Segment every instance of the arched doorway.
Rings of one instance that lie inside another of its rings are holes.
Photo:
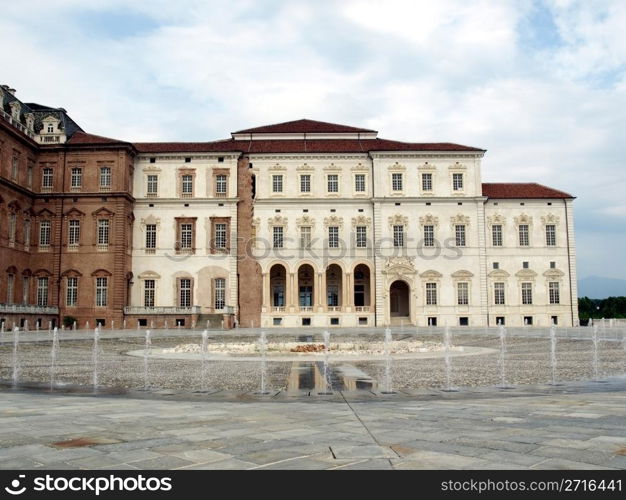
[[[336,264],[331,264],[326,271],[327,306],[329,311],[338,311],[343,305],[342,297],[343,293],[342,280],[342,269]]]
[[[370,270],[368,266],[364,264],[358,264],[354,270],[354,291],[353,289],[354,304],[357,312],[368,311],[371,305],[370,274]]]
[[[302,264],[298,270],[298,303],[301,311],[313,311],[314,291],[314,280],[315,274],[311,265],[307,264]]]
[[[410,313],[410,290],[408,284],[400,279],[392,283],[390,287],[389,298],[390,296],[390,317],[409,317]]]
[[[275,310],[284,310],[286,303],[286,270],[284,266],[280,264],[274,264],[270,270],[270,299],[271,307]]]

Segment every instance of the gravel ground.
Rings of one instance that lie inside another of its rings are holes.
[[[217,389],[243,392],[259,390],[260,363],[239,361],[235,359],[225,361],[211,361],[206,363],[204,384],[201,361],[196,360],[150,359],[148,366],[148,385],[152,388],[183,390]],[[104,339],[100,341],[99,372],[99,385],[118,388],[135,389],[144,387],[144,359],[126,355],[128,351],[144,349],[142,338]],[[507,340],[506,365],[506,383],[516,385],[544,383],[550,381],[550,340],[542,338],[533,339],[512,337]],[[54,375],[56,382],[83,385],[92,385],[93,369],[92,341],[61,340]],[[440,388],[446,385],[444,358],[426,359],[395,360],[392,368],[394,388]],[[499,354],[452,357],[452,386],[493,386],[501,383]],[[561,381],[594,379],[592,342],[585,340],[573,340],[559,339],[557,347],[557,378]],[[30,343],[23,337],[19,349],[20,381],[46,382],[50,380],[51,342]],[[601,377],[624,374],[625,369],[625,352],[620,342],[599,342],[599,372]],[[283,389],[286,385],[293,363],[268,361],[267,366],[268,379],[267,386],[273,389]],[[497,336],[464,334],[453,339],[455,345],[485,347],[500,350],[500,341]],[[0,346],[0,380],[11,380],[13,348],[9,343]],[[375,380],[383,381],[385,368],[383,362],[356,361],[352,364]],[[200,342],[197,334],[193,337],[154,337],[151,344],[156,348],[172,348],[180,344]],[[418,339],[433,342],[441,342],[441,336],[421,334]],[[226,340],[226,336],[210,338],[210,344]],[[342,340],[348,341],[360,339],[356,336],[342,335]],[[295,336],[284,336],[285,340],[306,340]],[[246,336],[237,336],[236,341],[246,340]],[[256,342],[257,337],[248,337],[247,341]],[[394,339],[401,340],[403,335],[395,335]]]

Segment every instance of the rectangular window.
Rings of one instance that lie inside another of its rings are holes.
[[[191,307],[191,279],[184,278],[179,280],[179,307]]]
[[[545,230],[546,228],[546,245],[549,246],[556,246],[556,226],[554,225],[546,225]]]
[[[329,248],[338,248],[339,246],[339,227],[337,226],[329,226],[328,228],[328,232]]]
[[[146,250],[150,250],[154,251],[156,248],[156,234],[157,230],[156,228],[156,224],[146,224],[146,240],[145,244]]]
[[[532,283],[522,283],[521,285],[522,297],[522,304],[526,305],[530,305],[533,303],[532,298]]]
[[[436,305],[437,303],[437,284],[435,283],[426,283],[426,304],[429,305]]]
[[[96,280],[96,307],[106,307],[107,305],[108,277],[97,277]]]
[[[365,226],[357,226],[356,229],[356,247],[359,248],[366,248],[367,246],[367,227]]]
[[[215,177],[216,187],[216,195],[219,197],[225,197],[227,193],[227,176],[223,174],[220,174]]]
[[[193,176],[188,174],[184,174],[186,175],[183,175],[181,180],[182,192],[182,196],[185,197],[191,197],[193,194]]]
[[[392,190],[395,191],[402,191],[403,189],[403,174],[401,173],[393,173],[392,176]]]
[[[453,173],[453,190],[456,191],[462,191],[463,189],[463,174],[461,173]]]
[[[220,249],[226,249],[227,245],[227,224],[223,223],[216,223],[215,226],[215,232],[214,236],[215,248]]]
[[[304,174],[300,176],[300,192],[304,193],[308,193],[311,192],[311,175],[307,174]]]
[[[456,225],[455,228],[455,236],[456,246],[462,247],[466,246],[466,229],[465,225]]]
[[[423,229],[424,231],[424,246],[427,247],[433,247],[435,244],[434,230],[434,226],[430,225],[425,225]]]
[[[338,285],[327,285],[327,305],[330,307],[339,307],[339,289]]]
[[[9,232],[9,246],[13,246],[15,245],[16,235],[16,224],[17,218],[16,214],[12,213],[10,214],[9,215],[9,228],[8,226]]]
[[[24,304],[28,304],[30,300],[30,279],[27,275],[23,277],[22,298],[22,303]]]
[[[42,171],[42,191],[48,191],[52,189],[53,185],[53,169],[51,168],[44,168]]]
[[[69,220],[68,225],[68,246],[74,247],[79,246],[80,236],[80,220]]]
[[[404,226],[402,225],[394,225],[393,228],[393,235],[394,247],[398,248],[399,247],[404,247]]]
[[[273,175],[272,178],[272,192],[275,193],[282,193],[283,191],[283,176],[281,175]]]
[[[180,238],[181,236],[180,247],[182,249],[192,249],[193,232],[193,228],[192,224],[188,223],[182,223],[180,226]]]
[[[216,278],[214,281],[214,296],[215,298],[214,302],[214,306],[216,310],[220,310],[225,308],[226,283],[224,278]]]
[[[493,225],[492,228],[492,242],[493,246],[503,246],[502,225]]]
[[[98,235],[97,244],[100,246],[108,246],[109,242],[109,219],[98,219]]]
[[[274,227],[273,228],[273,248],[283,248],[283,242],[284,244],[283,238],[284,234],[283,233],[283,227],[281,226],[276,226]]]
[[[100,186],[101,190],[106,190],[110,189],[111,185],[111,181],[112,179],[111,174],[112,170],[111,167],[101,167],[100,170]]]
[[[300,229],[300,247],[303,248],[307,248],[307,249],[311,247],[311,227],[309,226],[301,226]]]
[[[82,168],[76,168],[76,167],[71,169],[71,189],[74,190],[78,190],[81,188],[82,184]]]
[[[40,247],[46,247],[50,246],[51,225],[51,221],[40,221],[39,244]]]
[[[155,280],[144,280],[144,307],[155,307]]]
[[[24,223],[24,245],[25,249],[28,249],[30,245],[31,233],[31,221],[29,220],[25,220]]]
[[[560,304],[560,291],[559,282],[549,282],[549,298],[550,304]]]
[[[499,283],[494,283],[494,301],[495,305],[505,305],[505,283],[497,282]]]
[[[423,173],[422,176],[422,190],[425,191],[432,191],[433,189],[433,180],[432,173]]]
[[[147,196],[150,197],[156,197],[158,193],[158,176],[156,175],[147,175]]]
[[[366,190],[366,178],[365,174],[355,174],[355,191],[358,192],[365,192]]]
[[[66,298],[66,306],[70,307],[74,307],[77,305],[78,289],[78,277],[67,277]]]
[[[336,174],[329,174],[327,178],[327,189],[329,193],[338,193],[339,191],[339,176]]]
[[[48,306],[48,277],[41,277],[37,279],[37,306]]]
[[[527,225],[520,225],[519,228],[519,245],[522,246],[529,246],[529,226]]]
[[[457,284],[457,301],[458,305],[469,305],[469,284],[465,282],[461,282]]]
[[[18,171],[19,161],[18,159],[15,155],[12,159],[12,179],[13,181],[17,181],[18,177]]]
[[[8,274],[7,279],[7,304],[13,304],[14,296],[14,278],[15,278],[13,274]]]

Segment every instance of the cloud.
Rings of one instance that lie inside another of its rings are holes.
[[[35,0],[5,5],[0,20],[0,38],[5,49],[3,61],[7,76],[21,98],[67,108],[78,123],[91,132],[132,140],[207,140],[225,137],[231,130],[305,117],[376,128],[383,137],[414,141],[448,141],[484,147],[483,178],[487,181],[538,181],[576,194],[577,240],[581,248],[593,249],[599,238],[614,238],[608,227],[626,233],[626,215],[623,204],[626,113],[626,3],[619,1],[530,0],[518,1],[375,1],[371,0],[319,1],[137,1],[107,0],[91,4],[78,0],[58,0],[52,10],[45,1]],[[617,251],[593,263],[595,275],[603,265],[607,274],[626,277],[626,265]],[[590,268],[588,251],[579,253],[580,275]]]

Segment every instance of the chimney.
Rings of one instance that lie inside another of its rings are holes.
[[[1,85],[1,88],[5,90],[11,94],[11,95],[15,95],[16,90],[12,88],[8,85],[4,84],[5,85]]]

